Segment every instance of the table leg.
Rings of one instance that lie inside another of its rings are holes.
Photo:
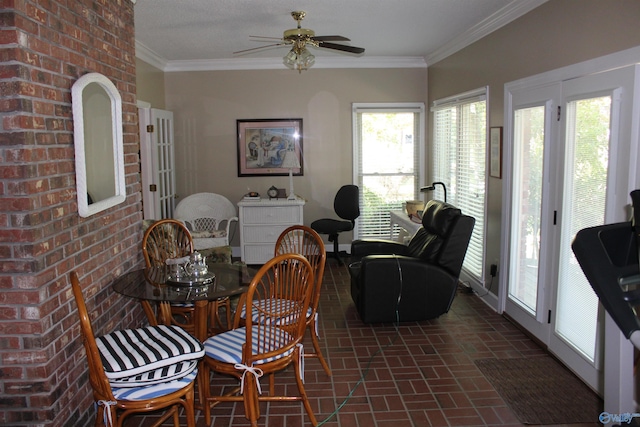
[[[204,342],[208,337],[208,300],[197,300],[194,304],[194,336],[202,342]],[[196,409],[203,410],[203,406],[207,403],[201,401],[203,387],[209,387],[209,378],[205,378],[203,366],[204,362],[205,361],[201,360],[198,367],[197,382],[199,388]]]
[[[195,301],[194,314],[194,334],[196,338],[203,342],[208,338],[208,300],[199,300]]]

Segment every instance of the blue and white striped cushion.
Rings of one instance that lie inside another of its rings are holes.
[[[195,338],[178,326],[159,325],[136,329],[121,330],[96,338],[97,345],[100,353],[106,376],[110,380],[133,377],[146,372],[152,371],[184,361],[198,360],[204,356],[204,349],[201,343]]]
[[[242,347],[246,340],[246,328],[243,327],[212,336],[204,342],[205,354],[212,359],[224,362],[237,364],[242,363]],[[256,332],[275,339],[273,332],[277,330],[279,337],[283,333],[280,329],[262,325],[253,327],[263,329],[259,332]],[[289,355],[293,352],[293,348],[284,353],[270,358],[257,361],[254,364],[260,364],[273,361]],[[258,344],[254,341],[252,344],[254,354],[258,353]],[[291,336],[285,333],[285,339],[287,342],[291,340]]]
[[[152,371],[146,372],[132,377],[115,379],[109,380],[110,386],[115,387],[124,388],[141,387],[177,380],[190,374],[193,370],[197,368],[198,361],[187,361],[185,362],[179,362],[175,364]]]
[[[193,303],[188,303],[190,302],[182,303],[172,302],[169,304],[173,307],[190,308],[191,308],[195,306]]]
[[[132,388],[120,388],[112,387],[112,391],[115,398],[119,400],[131,400],[129,401],[144,400],[167,395],[174,392],[182,389],[192,383],[196,377],[197,373],[197,369],[195,369],[186,376],[178,380],[142,387]]]
[[[267,301],[274,301],[272,300],[257,300],[252,302],[252,319],[251,317],[253,323],[262,323],[260,317],[260,310],[257,308],[263,308],[266,304]],[[240,317],[243,319],[246,319],[246,306],[242,306]],[[312,313],[312,308],[308,308],[306,317],[309,318]],[[290,305],[292,301],[283,299],[286,305]],[[281,300],[275,298],[276,304]],[[279,324],[282,322],[278,322],[275,324]],[[288,307],[285,307],[286,310]]]

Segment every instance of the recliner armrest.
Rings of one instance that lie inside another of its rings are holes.
[[[390,255],[388,254],[404,255],[408,254],[408,247],[401,243],[395,241],[382,239],[359,239],[353,241],[351,245],[351,253],[352,261],[357,261],[365,256],[372,255]]]

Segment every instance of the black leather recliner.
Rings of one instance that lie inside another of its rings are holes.
[[[351,247],[352,262],[349,267],[351,278],[351,295],[362,321],[366,323],[380,322],[413,321],[432,319],[448,312],[456,293],[459,276],[475,222],[474,218],[461,213],[460,209],[441,201],[431,200],[426,206],[423,213],[422,226],[412,238],[408,245],[388,240],[374,239],[353,240]]]

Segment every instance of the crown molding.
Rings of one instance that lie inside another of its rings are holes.
[[[242,58],[207,60],[180,60],[168,61],[158,55],[143,44],[136,41],[136,57],[165,72],[196,71],[243,70],[286,69],[281,58]],[[316,56],[316,61],[312,68],[318,69],[341,68],[427,68],[427,63],[423,57],[366,57]]]
[[[167,72],[194,71],[235,70],[287,69],[283,62],[283,58],[278,57],[274,58],[247,58],[204,60],[174,61],[168,61],[163,71]],[[316,56],[315,64],[310,68],[314,69],[345,68],[426,68],[427,65],[423,57],[361,57],[357,58],[343,57],[320,57]]]
[[[543,4],[549,0],[522,0],[520,1],[514,1],[483,21],[458,36],[445,45],[425,57],[425,61],[431,65],[459,51],[511,22]]]
[[[145,45],[136,40],[135,43],[135,54],[138,59],[142,60],[155,67],[163,71],[167,65],[167,60],[160,56],[154,51],[150,49]]]

